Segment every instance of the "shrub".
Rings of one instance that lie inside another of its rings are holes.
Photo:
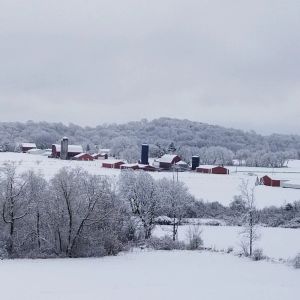
[[[257,249],[255,249],[252,254],[252,260],[257,261],[264,259],[265,257],[263,253],[263,250],[259,248]]]
[[[300,269],[300,253],[298,254],[297,255],[293,260],[293,264],[294,268],[299,269]]]
[[[185,246],[183,242],[175,241],[170,237],[169,236],[165,236],[160,238],[154,237],[152,237],[146,241],[147,243],[147,247],[157,250],[182,250],[186,247]]]
[[[200,250],[203,245],[203,241],[201,237],[202,231],[199,225],[195,225],[190,227],[188,233],[188,243],[186,248],[189,250]]]

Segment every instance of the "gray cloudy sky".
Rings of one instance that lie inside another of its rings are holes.
[[[262,133],[278,132],[285,133],[300,133],[300,0],[254,0],[250,1],[234,0],[75,0],[0,0],[0,121],[13,121],[40,120],[69,122],[92,126],[106,122],[120,122],[165,116],[181,118],[245,129],[253,129]]]

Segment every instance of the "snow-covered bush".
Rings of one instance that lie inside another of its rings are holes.
[[[177,241],[173,241],[173,239],[169,236],[166,235],[166,236],[160,238],[156,237],[152,237],[146,241],[148,242],[146,243],[147,247],[157,250],[181,250],[185,249],[185,246],[183,242]]]
[[[201,226],[194,225],[196,226],[190,226],[187,235],[187,244],[186,248],[189,250],[200,250],[203,245],[203,241],[201,237],[202,231],[200,227]]]
[[[299,269],[300,269],[300,253],[298,254],[297,254],[295,258],[293,260],[293,264],[294,268]]]
[[[264,259],[265,257],[263,253],[263,250],[259,248],[258,248],[254,250],[252,254],[252,260],[257,261]]]

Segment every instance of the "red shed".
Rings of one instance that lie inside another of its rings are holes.
[[[121,165],[126,164],[123,161],[119,160],[106,160],[106,161],[102,163],[102,167],[105,168],[120,169]]]
[[[261,178],[260,179],[260,184],[273,187],[281,187],[284,182],[288,181],[289,180],[276,179],[272,178],[267,175],[266,175]]]
[[[36,149],[37,148],[35,143],[22,143],[20,146],[22,152],[25,153],[29,150],[34,149]]]
[[[88,161],[93,161],[94,159],[90,154],[86,153],[82,153],[78,154],[73,157],[72,156],[72,160]]]
[[[213,174],[221,174],[226,175],[224,174],[229,174],[229,169],[226,168],[222,166],[216,166],[204,165],[196,168],[196,171],[200,173]]]

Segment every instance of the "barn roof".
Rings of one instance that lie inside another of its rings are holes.
[[[31,147],[36,148],[36,144],[34,143],[21,143],[21,146],[26,148],[30,148]]]
[[[167,154],[163,155],[160,159],[159,157],[159,162],[164,163],[172,163],[175,158],[179,156],[177,155],[170,154]]]
[[[76,155],[75,154],[74,158],[79,158],[85,155],[91,156],[89,154],[85,153],[80,153]]]
[[[200,165],[200,166],[196,168],[198,169],[209,169],[218,168],[222,168],[227,169],[227,168],[223,166],[213,165]]]
[[[120,162],[124,163],[124,161],[122,160],[112,159],[108,159],[104,161],[103,160],[103,164],[113,164],[120,163]]]
[[[68,153],[82,153],[83,151],[83,147],[80,145],[68,145]],[[54,144],[55,148],[56,146],[56,151],[59,152],[61,151],[61,145],[59,144]]]

